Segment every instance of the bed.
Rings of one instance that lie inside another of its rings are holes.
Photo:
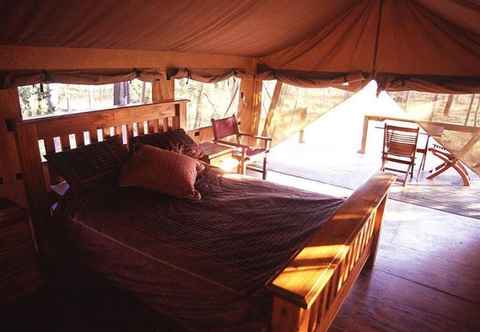
[[[250,178],[230,178],[209,168],[196,181],[204,199],[198,201],[186,201],[132,188],[103,192],[96,190],[79,198],[66,195],[52,218],[49,211],[48,190],[53,178],[41,157],[41,151],[56,151],[60,140],[62,149],[74,148],[72,141],[81,146],[88,130],[92,140],[98,139],[99,131],[105,136],[117,133],[125,137],[159,131],[168,127],[179,128],[184,126],[186,100],[88,113],[74,116],[19,122],[16,129],[30,202],[40,243],[48,247],[48,229],[57,229],[70,246],[75,259],[159,312],[175,318],[188,328],[206,331],[266,331],[327,331],[340,306],[363,267],[373,265],[388,189],[394,178],[383,174],[377,174],[345,200],[302,191]]]

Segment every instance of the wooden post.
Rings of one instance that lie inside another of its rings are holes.
[[[186,111],[187,111],[185,101],[181,103],[175,104],[175,116],[173,124],[173,128],[176,129],[182,128],[185,129],[186,127]]]
[[[363,125],[362,137],[361,142],[361,146],[359,151],[358,152],[358,153],[364,154],[366,150],[366,146],[368,133],[369,120],[370,120],[368,116],[366,115],[365,114]]]
[[[37,138],[37,129],[35,124],[31,124],[17,123],[17,144],[19,149],[28,202],[31,214],[33,227],[36,238],[39,244],[41,254],[44,247],[44,230],[45,222],[48,216],[47,202],[48,202],[43,170],[40,157],[40,153]]]
[[[283,83],[279,81],[277,81],[275,87],[272,98],[271,102],[266,118],[263,130],[262,131],[262,135],[264,136],[268,136],[268,129],[270,128],[271,124],[275,111],[276,107],[277,108],[280,96]]]
[[[466,116],[464,125],[467,126],[469,121],[471,112],[475,97],[475,94],[472,94],[470,101],[468,110]],[[474,127],[475,125],[475,121],[473,125]]]
[[[286,301],[275,296],[273,300],[272,325],[272,331],[279,332],[290,332],[294,331],[299,332],[307,332],[308,330],[310,318],[310,312],[308,309],[304,309],[296,305]]]
[[[304,144],[305,143],[304,134],[304,129],[301,129],[299,133],[299,142],[300,144]]]
[[[384,211],[387,199],[387,197],[384,197],[383,200],[376,210],[373,237],[370,252],[371,250],[370,256],[364,266],[368,269],[372,269],[375,262],[378,246],[380,240],[381,230],[381,226],[383,219]]]
[[[453,104],[454,96],[455,95],[452,94],[448,95],[448,98],[443,111],[443,115],[445,116],[449,116],[449,114],[452,104]]]
[[[305,108],[301,114],[301,121],[303,124],[303,126],[299,133],[299,142],[300,144],[304,144],[305,143],[304,130],[305,126],[306,128],[307,120],[307,109]]]
[[[174,80],[168,80],[164,78],[159,79],[161,80],[157,80],[153,82],[152,83],[152,101],[155,102],[160,102],[174,99]]]
[[[253,78],[243,78],[241,82],[240,89],[240,94],[241,94],[238,117],[240,120],[240,131],[246,133],[252,134],[256,134],[257,114],[259,113],[260,107],[261,82]]]
[[[21,113],[18,92],[15,87],[10,89],[0,90],[0,149],[1,153],[0,162],[0,196],[5,197],[16,203],[22,207],[27,207],[27,202],[24,185],[22,177],[22,170],[18,154],[18,150],[13,126],[17,120],[21,119]],[[13,127],[7,129],[7,121]]]

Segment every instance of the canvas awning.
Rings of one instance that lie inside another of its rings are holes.
[[[356,2],[346,11],[310,37],[297,44],[262,58],[262,62],[282,73],[295,69],[310,73],[337,72],[349,73],[362,72],[377,80],[381,89],[397,91],[412,90],[449,93],[465,93],[480,92],[480,12],[480,5],[468,1],[446,0],[366,0]],[[297,75],[297,85],[303,85],[303,76]]]
[[[0,3],[0,45],[126,49],[195,52],[253,57],[260,61],[262,74],[267,78],[273,77],[301,86],[315,86],[336,85],[343,80],[356,77],[355,89],[362,86],[358,80],[359,75],[366,81],[375,77],[382,89],[395,91],[410,90],[450,93],[480,93],[480,3],[467,0],[354,0],[328,1],[306,0],[296,1],[280,0],[258,1],[254,0],[220,1],[209,0],[192,2],[187,0],[130,2],[132,1],[66,1],[57,0],[37,1],[19,0],[14,3],[4,2]]]

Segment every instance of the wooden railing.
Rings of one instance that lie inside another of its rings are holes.
[[[371,267],[374,261],[380,234],[380,229],[389,188],[396,178],[391,175],[377,174],[352,194],[337,211],[333,218],[321,226],[319,230],[283,271],[270,283],[269,288],[274,294],[272,318],[272,332],[291,332],[296,331],[315,332],[326,331],[332,322],[336,314],[362,269],[366,265]]]

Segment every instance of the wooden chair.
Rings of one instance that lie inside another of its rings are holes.
[[[445,148],[437,143],[433,147],[429,149],[433,155],[442,160],[442,163],[429,172],[433,173],[426,178],[430,180],[441,174],[451,168],[452,168],[458,173],[462,180],[464,186],[470,186],[470,178],[467,169],[459,159]]]
[[[382,155],[382,165],[381,170],[383,171],[387,170],[405,174],[403,184],[405,187],[409,174],[412,179],[413,177],[413,171],[415,163],[415,157],[417,146],[419,132],[419,128],[408,128],[385,124],[384,131],[384,139]],[[386,162],[390,162],[399,164],[408,165],[406,170],[396,168],[386,167]]]
[[[271,138],[267,137],[246,134],[239,131],[238,122],[234,114],[233,116],[218,120],[212,119],[212,125],[214,136],[214,143],[231,146],[236,148],[236,150],[233,154],[233,157],[239,160],[238,172],[244,175],[247,169],[262,173],[262,179],[265,180],[267,175],[267,154],[269,151],[271,143]],[[263,157],[263,167],[259,168],[249,164],[259,157]],[[258,141],[262,142],[264,146],[257,146]]]

